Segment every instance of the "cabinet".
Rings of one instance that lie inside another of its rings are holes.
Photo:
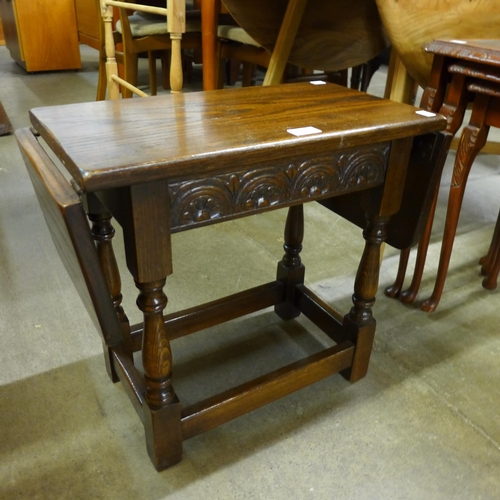
[[[81,68],[74,0],[0,0],[0,16],[2,20],[6,44],[13,59],[21,66],[29,72],[71,69]]]
[[[90,46],[100,51],[102,44],[99,31],[100,15],[97,0],[74,0],[76,12],[78,37],[80,42]],[[115,19],[118,18],[118,11],[113,14],[116,14]]]

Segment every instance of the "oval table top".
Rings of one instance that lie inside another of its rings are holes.
[[[380,15],[392,43],[405,67],[414,80],[421,86],[425,87],[429,78],[432,60],[432,55],[423,52],[423,46],[435,39],[498,39],[500,35],[500,6],[498,0],[376,0]]]
[[[331,71],[349,68],[366,62],[382,52],[389,44],[374,0],[308,0],[306,8],[288,61],[300,67]],[[245,31],[264,47],[273,51],[289,0],[223,0],[230,13]]]

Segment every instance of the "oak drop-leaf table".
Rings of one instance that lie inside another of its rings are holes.
[[[439,158],[439,133],[446,125],[441,115],[421,115],[415,108],[338,86],[303,83],[276,86],[188,93],[130,100],[83,103],[34,109],[30,113],[32,128],[19,130],[16,135],[55,245],[88,310],[102,333],[107,370],[114,381],[121,381],[145,427],[147,450],[158,471],[181,460],[182,441],[339,371],[352,382],[366,375],[376,324],[371,309],[377,292],[381,243],[394,232],[396,239],[411,226],[418,226],[425,203],[406,203],[416,214],[415,221],[386,228],[392,215],[398,212],[410,176],[414,175],[410,192],[419,190],[418,180],[426,178]],[[271,306],[282,319],[292,319],[303,313],[332,340],[324,350],[192,405],[184,406],[175,393],[170,376],[175,368],[171,340]],[[276,281],[177,313],[164,315],[167,300],[163,288],[172,271],[171,233],[285,207],[290,207],[285,228],[284,256],[278,264]],[[336,210],[331,200],[343,200],[338,211],[350,218],[350,196],[358,207],[354,221],[364,225],[365,246],[354,282],[353,307],[343,316],[304,286],[304,268],[300,257],[303,235],[303,203],[317,200]],[[138,289],[137,305],[144,315],[143,324],[130,326],[122,304],[120,277],[112,247],[112,217],[123,229],[126,263]],[[40,135],[62,165],[51,159],[36,136]],[[134,366],[133,353],[142,350],[143,371]]]

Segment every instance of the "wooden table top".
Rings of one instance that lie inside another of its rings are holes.
[[[445,120],[440,116],[425,117],[416,113],[417,108],[383,99],[332,84],[318,85],[296,83],[269,87],[255,87],[170,95],[147,98],[83,103],[33,109],[30,113],[32,123],[84,191],[91,191],[165,179],[206,176],[262,166],[270,166],[275,161],[302,156],[312,158],[335,151],[445,129]],[[320,132],[300,137],[293,136],[288,130],[302,127],[316,127]]]
[[[475,39],[445,40],[437,39],[425,46],[424,49],[426,52],[455,58],[491,66],[500,66],[500,39]]]

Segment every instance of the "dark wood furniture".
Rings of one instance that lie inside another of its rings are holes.
[[[183,441],[338,371],[354,382],[367,372],[375,328],[372,308],[377,290],[381,245],[386,236],[387,222],[399,210],[408,168],[418,171],[438,142],[446,122],[438,115],[423,117],[413,108],[334,85],[316,86],[304,83],[278,86],[212,91],[147,98],[87,103],[34,109],[30,113],[33,130],[40,134],[73,178],[70,185],[28,128],[16,134],[55,244],[83,299],[103,335],[106,363],[111,379],[121,381],[145,427],[147,447],[155,467],[160,470],[180,461]],[[177,398],[171,379],[175,364],[171,344],[174,339],[271,306],[282,319],[292,319],[303,313],[331,338],[323,351],[187,407]],[[163,288],[172,270],[171,233],[289,206],[283,259],[279,262],[275,281],[179,313],[163,315],[167,300]],[[347,206],[350,193],[366,216],[364,228],[365,247],[355,280],[352,310],[341,315],[304,286],[304,267],[300,257],[303,235],[303,202],[341,197]],[[123,227],[127,266],[139,291],[137,304],[144,316],[143,324],[131,326],[121,305],[120,277],[112,248],[111,216]],[[142,350],[143,373],[134,366],[132,352]],[[313,126],[318,130],[296,137],[297,129]],[[90,230],[80,201],[81,197],[93,226]],[[413,136],[418,136],[418,147],[412,149]]]
[[[422,311],[431,312],[437,308],[443,292],[464,193],[469,172],[476,156],[485,144],[490,126],[500,127],[500,40],[456,40],[448,41],[436,40],[425,47],[426,52],[434,55],[431,76],[422,98],[421,107],[425,109],[443,114],[448,120],[447,130],[448,143],[461,126],[468,103],[472,101],[472,114],[470,122],[464,129],[459,142],[452,178],[439,265],[434,289],[430,297],[421,303]],[[398,297],[405,303],[414,302],[419,289],[424,268],[432,227],[438,192],[436,188],[433,204],[425,230],[420,241],[416,263],[412,281],[408,289],[402,290],[410,249],[406,249],[402,252],[398,274],[395,283],[386,289],[387,296]],[[488,289],[495,289],[498,272],[498,230],[496,230],[487,256],[481,260],[483,272],[486,276],[482,285]]]
[[[13,59],[28,72],[73,69],[77,69],[81,67],[76,24],[75,7],[73,0],[60,0],[56,2],[45,0],[34,2],[30,0],[0,0],[0,13],[3,25],[6,44]]]

